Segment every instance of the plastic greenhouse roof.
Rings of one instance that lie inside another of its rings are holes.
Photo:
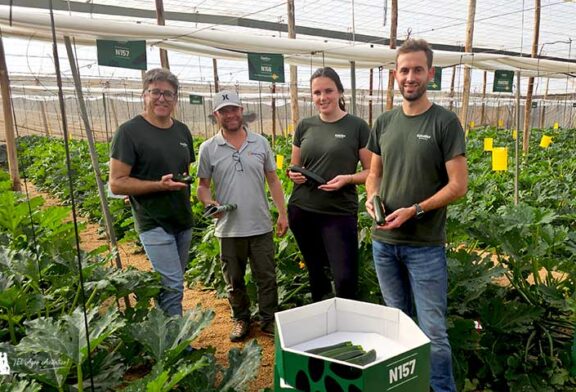
[[[235,48],[242,51],[266,52],[266,41],[270,53],[275,49],[288,55],[285,61],[302,65],[299,69],[325,64],[343,68],[348,66],[349,60],[355,59],[359,68],[392,65],[393,57],[381,43],[380,38],[388,38],[390,27],[390,1],[372,0],[295,0],[296,26],[348,33],[349,40],[297,35],[299,44],[288,42],[286,32],[234,26],[239,19],[280,24],[286,24],[287,5],[285,1],[177,0],[163,0],[167,27],[156,26],[155,19],[141,17],[138,11],[155,12],[155,1],[122,0],[123,13],[101,14],[102,7],[116,6],[117,0],[90,0],[85,1],[58,1],[64,10],[57,13],[56,29],[68,26],[67,33],[77,37],[77,44],[93,44],[95,38],[120,36],[137,31],[133,37],[146,37],[148,44],[169,49],[171,68],[184,80],[200,80],[211,77],[211,57],[240,60],[226,62],[218,69],[225,81],[242,81],[247,75],[245,60],[241,53],[228,51]],[[482,0],[477,2],[474,35],[474,47],[492,52],[505,51],[529,54],[531,49],[534,13],[533,1]],[[426,39],[433,44],[454,46],[462,52],[464,44],[468,2],[461,0],[417,0],[399,3],[398,18],[398,39],[404,39],[409,32],[412,36]],[[575,61],[576,29],[569,28],[576,17],[576,3],[564,0],[542,0],[539,53],[544,56]],[[26,37],[27,43],[7,52],[10,71],[40,73],[36,65],[38,61],[45,67],[51,63],[51,51],[36,50],[29,33],[34,30],[34,41],[47,32],[33,16],[42,11],[29,9],[23,12],[16,7],[12,8],[13,27],[9,27],[9,7],[0,7],[3,36],[17,34]],[[534,66],[535,61],[480,53],[462,57],[460,53],[442,54],[436,49],[436,65],[445,66],[467,62],[480,69],[511,69],[532,67],[535,76],[546,76],[553,72],[576,72],[576,63],[541,60]],[[169,13],[180,13],[218,16],[227,24],[193,23],[171,19]],[[94,63],[93,48],[79,50],[78,57],[85,62],[83,73]],[[36,3],[35,7],[47,8],[48,0],[12,0],[14,6]],[[361,36],[364,41],[374,38],[374,47],[354,39]],[[83,13],[68,11],[80,6],[89,11]],[[83,18],[90,19],[100,30],[91,30],[90,23]],[[112,74],[121,77],[127,73],[115,69]],[[125,24],[131,26],[123,30],[112,29]],[[314,49],[324,55],[310,56]],[[109,74],[100,67],[93,67],[99,69],[96,73]],[[0,0],[0,4],[10,4],[9,0]],[[148,54],[156,54],[157,50],[151,49]],[[188,54],[177,55],[175,51]],[[156,61],[153,55],[150,62]]]

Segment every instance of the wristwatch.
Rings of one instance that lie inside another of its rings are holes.
[[[420,219],[424,216],[424,211],[421,206],[417,203],[416,203],[412,206],[415,208],[416,212],[415,219],[419,220]]]

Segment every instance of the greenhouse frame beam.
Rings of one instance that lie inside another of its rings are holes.
[[[270,22],[247,18],[241,18],[230,16],[196,13],[174,12],[165,12],[165,19],[170,20],[194,23],[235,26],[279,32],[288,32],[288,26],[284,23]],[[156,10],[148,10],[106,5],[75,2],[77,1],[68,2],[64,0],[53,0],[53,10],[94,14],[117,16],[124,16],[134,18],[143,18],[156,20]],[[295,26],[296,34],[351,41],[353,37],[353,33],[301,26]],[[0,0],[0,5],[34,8],[49,10],[49,0]],[[389,39],[378,36],[359,34],[354,34],[355,42],[389,45]],[[511,51],[474,47],[471,52],[478,53],[488,53],[520,57],[531,57],[530,55]],[[430,42],[431,46],[436,50],[455,52],[463,52],[465,47],[458,45],[449,45]],[[576,60],[559,57],[542,55],[538,58],[572,63],[576,63]],[[398,39],[397,44],[401,45],[403,41]]]

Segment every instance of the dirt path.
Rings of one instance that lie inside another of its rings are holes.
[[[207,309],[211,309],[216,313],[212,322],[192,344],[196,347],[204,347],[213,346],[216,350],[215,355],[218,362],[223,366],[227,366],[228,352],[232,347],[242,348],[243,343],[231,343],[228,336],[232,327],[230,316],[230,310],[227,299],[217,298],[214,291],[208,290],[185,288],[183,304],[184,310],[191,309],[198,304]],[[262,349],[262,357],[260,369],[256,379],[251,382],[248,391],[257,392],[267,387],[273,388],[274,344],[274,339],[260,333],[259,329],[254,324],[248,339],[255,338]],[[145,254],[139,252],[133,244],[119,244],[119,250],[121,259],[124,266],[133,266],[142,270],[150,270],[150,264]],[[108,243],[99,231],[99,226],[80,218],[86,223],[86,227],[81,234],[81,246],[83,250],[88,251]],[[45,201],[45,206],[58,205],[59,201],[44,193],[36,191],[32,184],[27,183],[30,197],[41,195]]]

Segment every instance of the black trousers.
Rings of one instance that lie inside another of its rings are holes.
[[[295,237],[308,270],[312,297],[314,302],[333,296],[333,292],[331,282],[326,270],[328,269],[333,277],[336,296],[351,299],[357,299],[358,283],[358,236],[357,215],[332,215],[307,211],[293,205],[288,205],[289,226]]]

